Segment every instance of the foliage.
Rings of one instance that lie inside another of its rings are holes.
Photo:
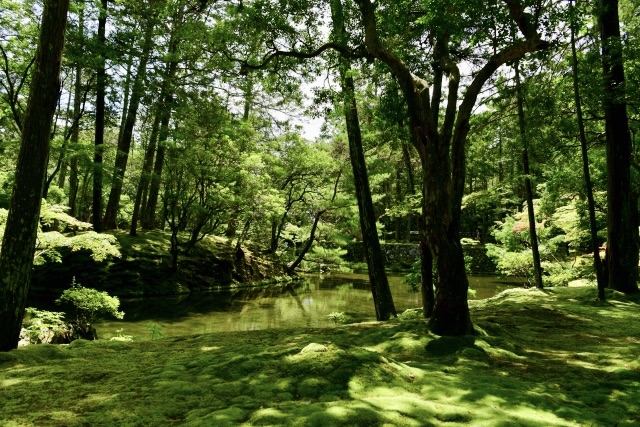
[[[133,336],[124,334],[124,328],[119,328],[121,329],[116,330],[116,336],[110,338],[110,341],[131,342],[133,341]]]
[[[35,344],[45,342],[50,342],[52,337],[57,333],[64,330],[66,324],[64,320],[65,314],[64,312],[53,312],[45,310],[41,310],[31,307],[27,307],[25,319],[23,321],[23,328],[27,331],[28,339],[31,344]]]
[[[145,328],[148,332],[150,335],[152,340],[160,339],[164,337],[165,336],[163,332],[162,331],[162,325],[156,322],[149,322],[145,327]]]
[[[60,250],[65,248],[72,251],[87,250],[95,261],[103,261],[109,257],[121,257],[116,237],[109,234],[101,234],[91,231],[92,225],[77,219],[67,214],[68,208],[61,205],[50,205],[43,198],[41,209],[41,224],[39,228],[34,259],[34,264],[43,264],[47,262],[62,262],[62,255]],[[8,211],[0,208],[0,239],[4,231],[4,225],[6,221]]]
[[[494,260],[499,271],[504,275],[523,278],[529,285],[533,285],[533,264],[531,252],[530,250],[510,251],[507,248],[498,246],[493,244],[487,244],[486,247],[488,256]]]
[[[340,323],[342,324],[351,323],[353,319],[345,313],[343,312],[333,312],[326,316],[331,321],[332,321],[336,324]]]
[[[109,296],[107,292],[103,292],[90,288],[86,288],[75,282],[75,277],[70,288],[64,291],[56,301],[59,304],[66,304],[72,306],[75,312],[75,318],[79,325],[91,325],[97,317],[101,315],[111,315],[118,319],[124,318],[124,312],[118,311],[120,303],[118,297]]]
[[[560,206],[545,216],[544,210],[539,210],[542,222],[537,223],[538,238],[545,284],[551,286],[565,286],[571,281],[580,278],[591,278],[591,271],[582,267],[569,259],[569,248],[581,240],[588,231],[584,229],[574,203],[576,202],[572,201],[567,205]],[[529,285],[533,285],[533,265],[526,212],[518,212],[497,223],[492,233],[498,244],[486,244],[487,255],[494,260],[499,271],[504,275],[523,278]],[[541,201],[537,199],[536,203],[539,209]]]

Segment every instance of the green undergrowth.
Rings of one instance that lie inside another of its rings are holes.
[[[558,288],[546,291],[510,290],[486,301],[472,302],[472,314],[478,335],[453,338],[430,336],[422,319],[414,319],[343,326],[327,329],[298,329],[206,334],[143,342],[77,341],[68,346],[38,345],[0,354],[0,426],[225,426],[248,425],[341,426],[632,426],[640,424],[640,326],[638,301],[610,291],[607,303],[596,303],[594,288],[579,288]]]
[[[111,230],[110,234],[116,238],[120,257],[109,256],[100,261],[93,260],[89,251],[61,250],[61,262],[50,262],[34,267],[30,289],[34,293],[56,296],[69,287],[73,278],[84,286],[108,292],[112,295],[125,297],[159,295],[173,295],[191,292],[217,290],[251,286],[270,278],[285,274],[282,265],[275,257],[258,253],[251,245],[242,247],[242,253],[236,253],[234,241],[210,235],[200,241],[189,251],[182,247],[178,259],[178,270],[174,272],[171,265],[170,246],[170,233],[166,231],[141,231],[134,237],[122,230]],[[187,235],[180,235],[182,241],[187,239]]]

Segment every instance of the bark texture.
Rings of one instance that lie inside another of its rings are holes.
[[[616,290],[627,293],[635,293],[639,291],[637,283],[638,271],[638,225],[635,220],[637,207],[633,203],[634,199],[630,173],[632,148],[624,89],[625,80],[619,24],[618,0],[598,0],[598,18],[600,27],[602,46],[602,58],[604,77],[604,100],[603,105],[605,114],[608,182],[607,189],[607,222],[608,226],[607,247],[607,256],[608,286]]]
[[[591,242],[594,258],[594,269],[596,273],[598,296],[598,300],[605,301],[606,278],[604,272],[604,267],[600,256],[595,209],[595,204],[590,173],[586,134],[585,129],[581,101],[579,82],[579,74],[575,35],[576,31],[575,24],[576,14],[575,7],[571,1],[571,23],[570,27],[571,33],[572,71],[572,76],[576,109],[576,116],[579,132],[583,169],[583,174],[588,207],[590,228]]]
[[[7,351],[17,347],[20,329],[22,323],[33,261],[42,195],[49,153],[49,144],[51,128],[58,97],[60,84],[59,78],[69,0],[45,0],[40,35],[31,85],[27,110],[24,119],[22,137],[10,207],[0,254],[0,351]]]

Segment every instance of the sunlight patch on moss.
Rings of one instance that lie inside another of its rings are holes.
[[[10,379],[0,380],[0,387],[9,387],[13,385],[19,384],[24,381],[22,379],[12,378]]]
[[[209,334],[111,346],[104,342],[83,342],[69,347],[25,348],[9,352],[0,362],[0,398],[4,405],[0,425],[17,426],[62,425],[144,425],[233,426],[237,425],[362,426],[376,425],[405,426],[565,426],[634,425],[640,417],[640,381],[638,305],[625,297],[603,306],[593,302],[592,294],[578,290],[539,292],[522,291],[473,308],[472,316],[486,334],[451,341],[439,340],[425,332],[423,320],[363,325],[324,330],[312,329]],[[425,350],[426,344],[433,341],[444,351],[439,356]],[[49,410],[60,407],[61,421],[51,421]],[[307,347],[325,351],[301,351]],[[608,315],[619,312],[620,319]]]
[[[218,427],[235,426],[237,425],[247,418],[249,411],[233,406],[228,408],[211,412],[204,410],[191,411],[187,416],[185,426],[193,427],[198,426],[210,426],[214,425]]]

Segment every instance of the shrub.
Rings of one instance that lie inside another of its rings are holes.
[[[90,325],[98,315],[111,315],[119,319],[124,318],[124,312],[118,311],[120,303],[119,299],[108,295],[108,293],[89,288],[86,288],[75,282],[75,277],[72,282],[72,287],[64,291],[60,297],[55,302],[59,304],[67,304],[72,305],[75,310],[76,320],[79,325]]]
[[[61,312],[53,312],[44,310],[40,310],[32,307],[27,307],[25,311],[27,315],[23,321],[23,327],[26,331],[28,340],[32,344],[51,342],[56,333],[63,332],[66,328],[64,320],[65,313]]]
[[[352,322],[352,318],[343,312],[332,312],[327,316],[329,320],[333,321],[336,324],[340,323],[344,324]]]

